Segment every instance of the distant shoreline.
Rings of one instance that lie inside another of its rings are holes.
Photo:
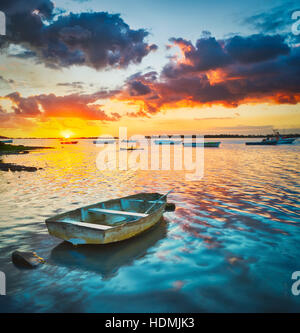
[[[204,138],[220,138],[218,139],[225,138],[263,138],[267,136],[272,136],[272,134],[261,135],[263,134],[257,135],[253,134],[247,135],[225,134],[221,134],[219,135],[204,135]],[[196,136],[201,134],[192,134],[194,135],[188,134],[185,135],[181,134],[176,134],[170,135],[172,134],[168,135],[154,135],[150,136],[145,134],[145,138],[149,139],[152,138],[170,138],[174,137],[181,138],[185,137],[186,138],[195,138]],[[46,138],[30,137],[22,137],[12,138],[0,136],[0,139],[37,139],[35,140],[41,139],[56,140],[60,140],[63,138],[59,137],[50,137]],[[117,137],[103,137],[100,136],[96,137],[75,137],[71,139],[81,140],[88,139],[93,140],[101,138],[101,139],[105,139],[109,138],[120,139]],[[300,134],[296,133],[297,134],[281,134],[284,136],[294,137],[296,138],[300,137]],[[132,135],[128,135],[129,138]]]
[[[21,154],[25,154],[30,152],[29,151],[41,149],[52,149],[52,147],[34,146],[15,145],[9,144],[0,144],[0,156],[3,155]]]

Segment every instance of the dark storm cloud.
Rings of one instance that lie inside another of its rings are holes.
[[[295,104],[300,102],[300,47],[289,47],[283,36],[277,35],[271,36],[258,34],[246,37],[236,36],[218,41],[209,36],[200,38],[195,45],[183,39],[179,38],[171,40],[181,49],[182,58],[171,59],[169,63],[164,67],[160,76],[156,73],[147,74],[138,73],[132,76],[127,80],[123,92],[119,95],[119,99],[135,101],[138,103],[143,102],[144,107],[138,114],[152,114],[166,108],[189,106],[197,106],[218,104],[229,107],[236,107],[241,104],[251,102],[265,102],[282,104],[284,103]],[[137,81],[147,94],[132,94],[132,85],[137,86]]]
[[[253,63],[275,58],[281,55],[289,54],[290,48],[285,42],[284,37],[279,35],[271,36],[266,36],[261,34],[257,34],[246,37],[236,36],[223,40],[218,41],[214,38],[209,36],[198,39],[195,46],[192,43],[181,38],[173,38],[169,40],[174,44],[179,47],[183,55],[183,59],[180,61],[174,57],[164,68],[162,74],[168,78],[173,78],[186,73],[191,73],[204,72],[220,68],[224,68],[236,63]]]
[[[205,71],[228,65],[231,61],[229,55],[225,53],[221,44],[213,37],[208,36],[198,39],[195,46],[189,41],[182,38],[171,38],[169,41],[180,48],[184,55],[185,61],[179,64],[175,61],[176,62],[172,61],[164,67],[163,74],[168,78],[175,77],[181,72],[190,72]]]
[[[31,0],[27,1],[17,0],[13,1],[7,0],[1,0],[0,9],[7,15],[7,36],[1,40],[0,47],[5,48],[11,43],[19,44],[27,50],[15,56],[24,57],[35,56],[38,61],[44,63],[49,67],[54,68],[67,67],[73,65],[86,65],[98,69],[109,67],[116,67],[125,68],[131,63],[140,63],[148,53],[157,49],[157,45],[150,45],[144,41],[149,34],[145,29],[133,30],[127,25],[118,14],[111,14],[104,12],[97,12],[62,15],[53,21],[54,11],[54,4],[49,0]]]
[[[131,81],[133,82],[129,82],[130,90],[130,95],[133,96],[145,95],[149,93],[150,93],[151,89],[146,85],[139,81]]]
[[[242,63],[253,63],[267,60],[275,58],[281,55],[285,55],[290,52],[290,48],[285,42],[283,37],[279,35],[269,36],[259,34],[258,34],[247,37],[235,36],[226,41],[226,50],[233,60],[236,60]]]

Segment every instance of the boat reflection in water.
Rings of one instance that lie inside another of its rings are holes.
[[[154,246],[157,242],[166,237],[167,233],[167,224],[166,220],[162,218],[155,226],[135,237],[121,242],[101,245],[86,245],[74,247],[71,243],[64,241],[54,248],[51,252],[49,263],[60,266],[94,272],[102,275],[102,278],[109,279],[116,275],[120,267],[131,264],[137,259],[141,258],[147,254],[149,249]]]

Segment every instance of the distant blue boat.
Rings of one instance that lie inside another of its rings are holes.
[[[135,143],[138,141],[136,140],[123,140],[121,142],[131,143]]]
[[[170,145],[181,144],[182,142],[182,141],[166,140],[154,140],[154,143],[158,145]]]
[[[93,144],[112,144],[116,142],[116,140],[95,140],[94,139]]]
[[[213,147],[218,148],[221,142],[202,142],[204,143],[198,142],[185,142],[183,143],[184,147]]]
[[[257,142],[258,141],[250,142],[246,142],[246,145],[274,145],[289,144],[293,144],[293,142],[297,139],[295,138],[286,136],[282,136],[277,130],[274,130],[274,136],[268,136],[261,141]]]
[[[9,139],[5,140],[0,140],[0,142],[5,143],[13,143],[13,139]]]

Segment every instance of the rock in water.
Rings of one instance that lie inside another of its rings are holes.
[[[167,212],[171,212],[175,211],[176,207],[177,206],[173,203],[167,203],[165,207],[165,211]]]
[[[37,267],[41,264],[45,262],[45,260],[37,255],[35,252],[26,252],[14,251],[12,254],[12,260],[14,264],[18,267],[23,268],[35,268]]]

